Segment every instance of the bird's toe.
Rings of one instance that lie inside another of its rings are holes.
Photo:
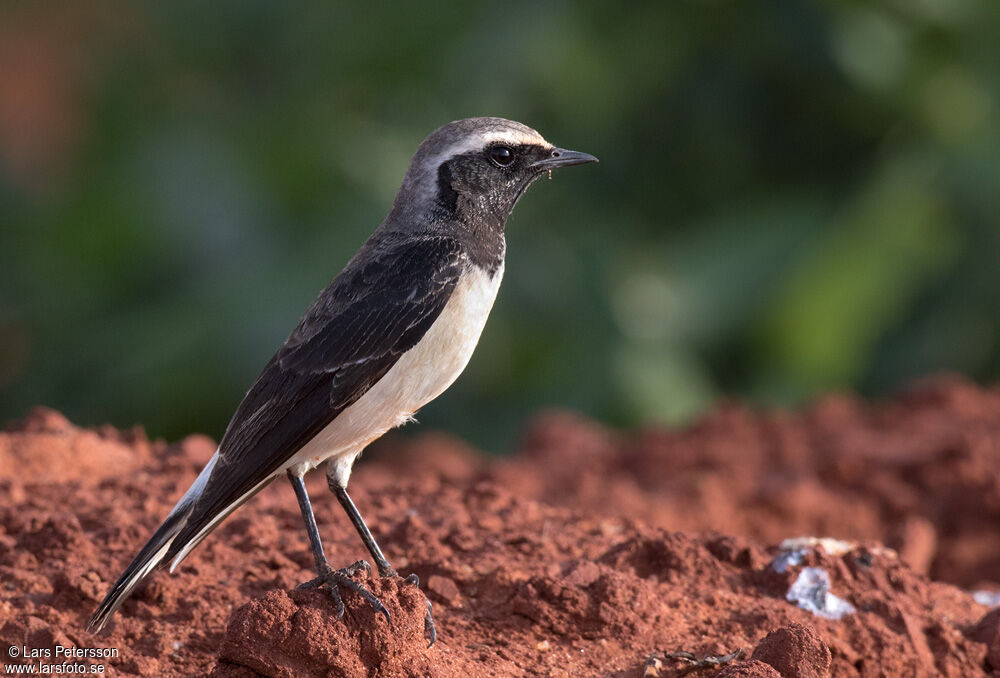
[[[367,601],[376,611],[384,616],[387,622],[391,624],[391,618],[388,611],[377,596],[353,579],[354,575],[363,570],[367,572],[371,572],[371,565],[366,561],[360,560],[347,567],[337,570],[327,565],[321,566],[318,571],[318,576],[298,585],[296,589],[310,589],[324,587],[333,599],[336,607],[336,619],[343,618],[345,607],[341,592],[342,588],[355,592]]]
[[[428,643],[428,648],[434,645],[437,637],[437,633],[432,614],[432,604],[428,599],[424,622],[424,635]]]
[[[431,600],[426,599],[427,606],[424,623],[424,635],[428,642],[428,647],[433,646],[436,640],[437,635],[436,628],[433,618]],[[419,588],[420,581],[419,576],[415,573],[411,573],[404,578],[405,582],[413,585]]]

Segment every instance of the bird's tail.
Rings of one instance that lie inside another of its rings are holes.
[[[179,514],[173,512],[157,530],[120,576],[90,619],[86,630],[92,633],[100,632],[114,613],[124,602],[132,592],[162,561],[174,539],[183,526],[187,517],[187,512]]]
[[[201,472],[196,480],[178,502],[164,521],[116,581],[89,621],[87,630],[92,633],[100,632],[114,613],[124,602],[132,592],[163,560],[177,536],[185,526],[196,501],[204,488],[219,456],[217,452]]]

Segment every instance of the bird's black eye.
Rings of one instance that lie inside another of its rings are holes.
[[[508,167],[514,162],[514,153],[509,147],[503,146],[494,146],[489,151],[489,157],[498,167]]]

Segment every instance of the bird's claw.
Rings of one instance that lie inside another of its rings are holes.
[[[327,564],[319,568],[318,576],[297,586],[298,589],[311,589],[325,586],[336,606],[336,619],[343,618],[345,607],[340,591],[340,587],[346,588],[360,595],[379,613],[383,614],[387,622],[391,624],[390,613],[376,596],[353,579],[354,574],[362,570],[371,573],[371,566],[366,560],[360,560],[345,568],[335,570]],[[436,641],[437,633],[432,614],[432,604],[428,599],[424,622],[424,635],[428,642],[428,647],[433,646]],[[420,581],[417,574],[413,573],[403,578],[405,582],[419,588]]]
[[[434,645],[437,635],[436,628],[432,614],[432,606],[431,601],[427,599],[427,607],[424,622],[424,635],[428,642],[428,648]],[[413,585],[419,588],[419,578],[417,574],[413,573],[405,577],[404,581]]]
[[[301,589],[318,588],[325,585],[336,606],[336,619],[343,618],[345,608],[340,591],[340,586],[346,588],[356,593],[366,600],[377,612],[383,614],[387,622],[391,625],[391,618],[389,612],[377,597],[352,578],[360,570],[371,571],[371,566],[367,561],[361,560],[349,566],[336,571],[327,564],[320,566],[317,577],[301,584],[295,588]]]

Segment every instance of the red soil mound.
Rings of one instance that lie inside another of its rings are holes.
[[[311,559],[292,491],[278,482],[233,516],[172,576],[159,572],[121,610],[106,636],[92,637],[82,627],[104,591],[215,450],[212,441],[196,436],[172,445],[147,441],[141,431],[79,430],[56,413],[40,410],[0,435],[0,652],[60,646],[117,648],[118,657],[86,660],[105,664],[112,675],[181,676],[401,676],[558,675],[675,676],[687,671],[724,676],[926,675],[973,676],[1000,669],[1000,617],[964,591],[1000,580],[1000,393],[950,378],[919,385],[888,403],[873,406],[847,397],[829,398],[803,413],[758,413],[727,405],[690,429],[623,434],[563,413],[541,417],[528,430],[518,456],[490,461],[443,435],[388,440],[356,472],[351,492],[398,570],[418,573],[437,614],[439,642],[429,650],[423,638],[424,594],[398,580],[362,580],[383,599],[393,618],[391,627],[355,594],[345,595],[347,614],[336,622],[331,599],[324,592],[293,590],[296,583],[310,577]],[[309,485],[331,559],[344,565],[366,554],[319,476]],[[777,548],[782,539],[806,535],[829,536],[861,543],[800,541]]]

